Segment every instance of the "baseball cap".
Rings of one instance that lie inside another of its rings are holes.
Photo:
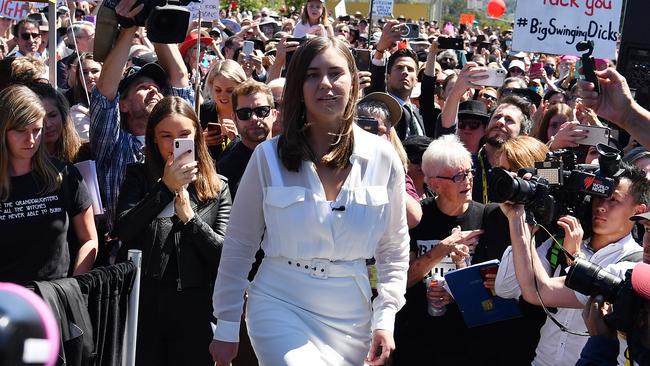
[[[422,161],[422,157],[424,153],[433,139],[427,136],[410,136],[403,142],[403,146],[407,155],[408,160],[412,163],[416,164],[420,164]]]
[[[523,61],[515,59],[516,60],[511,60],[509,64],[508,69],[509,70],[515,67],[518,67],[520,70],[525,71],[525,65]]]
[[[155,63],[149,63],[141,67],[139,66],[133,66],[128,68],[119,84],[118,91],[122,96],[125,93],[134,81],[141,77],[147,77],[151,79],[161,88],[167,85],[167,76],[162,67]]]
[[[641,159],[648,157],[650,157],[650,153],[646,148],[641,146],[637,146],[629,151],[623,158],[622,160],[627,163],[632,164]]]

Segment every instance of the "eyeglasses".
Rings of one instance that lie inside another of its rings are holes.
[[[270,112],[271,108],[270,106],[260,106],[253,108],[243,108],[236,110],[237,118],[243,121],[251,118],[253,113],[259,118],[264,118],[268,116]]]
[[[482,125],[481,121],[475,120],[459,120],[458,123],[457,128],[460,129],[467,129],[476,130]]]
[[[435,177],[437,178],[454,181],[452,182],[456,183],[464,182],[467,177],[471,176],[473,177],[475,173],[475,169],[469,169],[462,172],[460,172],[451,177],[437,176]]]
[[[26,41],[32,39],[30,38],[37,39],[41,37],[40,33],[20,33],[21,39]]]
[[[493,96],[489,94],[481,94],[480,97],[491,101],[497,101],[497,97],[495,96]]]

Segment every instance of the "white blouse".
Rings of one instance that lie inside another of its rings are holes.
[[[372,329],[393,330],[395,314],[403,306],[409,257],[409,238],[406,220],[404,168],[392,146],[384,140],[361,129],[355,125],[353,130],[355,141],[350,161],[353,166],[337,198],[332,202],[327,201],[322,184],[312,162],[304,160],[298,172],[290,172],[282,164],[277,154],[277,138],[265,142],[256,148],[241,180],[231,213],[213,295],[214,314],[218,321],[215,331],[214,339],[232,342],[238,341],[239,325],[243,307],[244,292],[248,285],[247,276],[260,242],[266,257],[282,257],[300,259],[354,260],[375,257],[378,276],[378,294],[373,303]]]

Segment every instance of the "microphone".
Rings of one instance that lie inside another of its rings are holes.
[[[331,203],[330,204],[331,210],[333,211],[337,211],[342,212],[346,210],[345,205],[340,205],[342,206],[336,207],[332,206],[333,202]]]

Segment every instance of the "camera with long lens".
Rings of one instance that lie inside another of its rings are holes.
[[[182,43],[185,38],[191,15],[186,7],[191,1],[198,2],[199,0],[157,0],[137,0],[135,7],[144,4],[143,9],[132,19],[116,15],[115,8],[121,0],[104,0],[97,14],[96,33],[93,52],[95,61],[104,61],[111,49],[119,31],[118,25],[124,28],[136,26],[146,26],[147,36],[152,42],[170,44]]]
[[[597,144],[599,165],[583,164],[576,164],[577,157],[572,150],[559,150],[548,153],[545,161],[535,163],[534,169],[522,169],[517,177],[513,177],[508,171],[498,168],[493,170],[490,184],[489,197],[491,202],[504,202],[508,201],[518,204],[524,204],[528,221],[557,229],[555,224],[560,216],[569,215],[576,217],[583,223],[591,223],[591,197],[609,197],[613,193],[615,186],[614,178],[620,173],[620,163],[621,159],[619,150],[603,144]],[[520,177],[529,172],[534,175],[529,181]],[[590,226],[584,225],[585,232],[589,232]]]
[[[572,266],[569,267],[565,282],[566,286],[585,295],[591,296],[602,295],[604,300],[612,304],[614,311],[604,317],[605,322],[619,330],[625,332],[629,332],[633,330],[643,301],[636,293],[633,288],[631,279],[633,270],[631,269],[626,272],[624,280],[605,271],[602,267],[583,259],[577,259]]]

